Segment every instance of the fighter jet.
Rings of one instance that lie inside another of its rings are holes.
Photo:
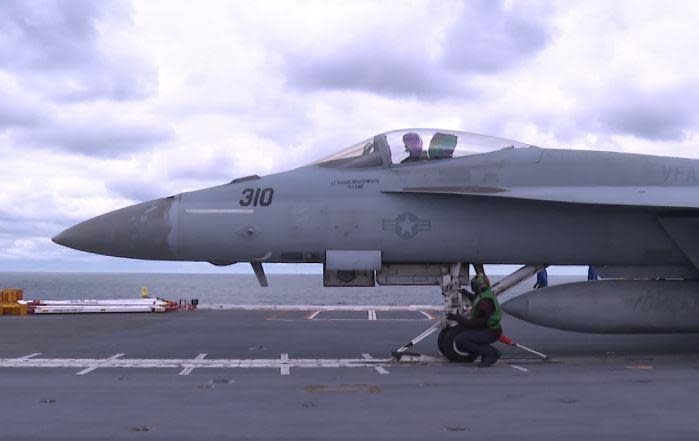
[[[549,287],[502,300],[506,311],[522,319],[549,326],[585,332],[699,332],[699,162],[695,160],[612,152],[541,148],[519,142],[471,133],[430,129],[408,129],[381,133],[304,167],[266,176],[246,176],[216,187],[174,195],[116,210],[73,226],[52,238],[56,243],[85,252],[136,259],[209,262],[217,266],[249,261],[262,286],[267,285],[263,263],[323,263],[325,286],[440,285],[448,312],[466,305],[457,288],[468,281],[469,264],[481,269],[483,264],[525,264],[498,292],[549,265],[593,265],[604,280]]]

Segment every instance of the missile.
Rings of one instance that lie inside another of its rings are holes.
[[[607,334],[672,333],[692,333],[699,332],[699,281],[677,280],[599,280],[558,285],[527,292],[503,301],[502,306],[507,313],[525,321],[544,326],[570,331]]]

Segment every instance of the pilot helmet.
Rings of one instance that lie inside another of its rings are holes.
[[[423,148],[423,144],[422,140],[418,134],[414,132],[407,132],[402,138],[405,145],[406,151],[408,151],[411,156],[417,156],[421,154]]]

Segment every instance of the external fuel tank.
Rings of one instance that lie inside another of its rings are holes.
[[[508,313],[522,320],[547,327],[579,332],[620,334],[631,333],[699,333],[699,281],[677,280],[601,280],[557,285],[524,293],[503,302],[503,309]]]

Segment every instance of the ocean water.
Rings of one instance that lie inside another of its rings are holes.
[[[33,300],[100,299],[114,299],[139,298],[141,287],[147,287],[152,295],[171,300],[198,298],[201,304],[252,304],[275,305],[441,305],[442,297],[438,286],[379,286],[372,288],[323,288],[320,274],[291,275],[268,274],[269,287],[263,288],[258,285],[254,275],[236,274],[172,274],[92,273],[0,272],[0,288],[20,288],[25,290],[25,299]],[[580,277],[549,275],[549,283],[556,284],[584,280]],[[533,278],[522,283],[516,290],[528,290],[535,284]],[[500,277],[492,275],[491,280],[495,281]]]

